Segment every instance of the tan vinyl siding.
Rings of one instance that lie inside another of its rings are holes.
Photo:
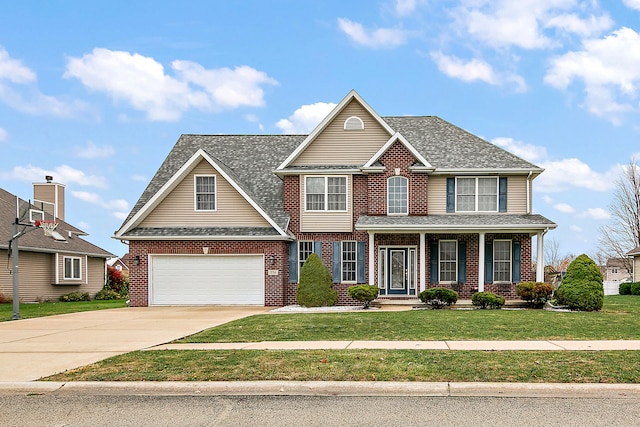
[[[527,213],[527,176],[509,176],[507,182],[507,209],[508,213],[517,214],[523,214]]]
[[[523,214],[527,213],[527,176],[508,176],[507,183],[507,213],[514,214]],[[428,200],[429,214],[446,214],[446,184],[447,176],[436,175],[429,178],[429,189]]]
[[[442,214],[446,214],[446,176],[440,176],[436,175],[434,176],[430,176],[428,182],[428,213],[431,215]]]
[[[316,138],[300,155],[293,163],[294,166],[331,165],[363,165],[386,143],[390,136],[386,130],[356,101],[352,100],[334,120]],[[345,120],[352,116],[358,116],[364,123],[364,130],[344,130]]]
[[[640,256],[635,256],[633,259],[633,279],[636,283],[640,281]]]
[[[305,177],[300,175],[300,186],[301,190],[300,197],[300,204],[301,208],[300,217],[300,226],[301,232],[352,232],[353,227],[352,200],[352,176],[347,176],[347,212],[335,212],[331,211],[319,212],[305,212],[305,199],[304,195],[305,187]]]
[[[82,259],[82,266],[83,284],[65,285],[55,285],[55,261],[56,255],[50,253],[28,252],[20,251],[19,258],[20,270],[19,283],[20,300],[24,302],[47,301],[57,301],[60,296],[72,292],[88,292],[92,298],[104,286],[105,278],[105,259],[88,257],[88,275],[86,273],[85,255],[78,256]],[[12,277],[9,269],[3,268],[0,272],[0,293],[8,297],[12,297]],[[7,260],[7,250],[0,250],[0,257]],[[59,254],[58,258],[62,263],[63,254]],[[84,283],[87,276],[89,280],[89,285]],[[62,275],[61,267],[58,274]]]
[[[233,187],[230,183],[223,178],[207,161],[202,160],[147,217],[142,222],[139,226],[148,227],[196,226],[226,226],[230,227],[237,226],[268,226],[269,224]],[[195,175],[216,175],[216,211],[194,211]]]

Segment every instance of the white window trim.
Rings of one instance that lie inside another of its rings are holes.
[[[194,199],[194,212],[216,212],[218,205],[218,199],[217,201],[218,191],[217,184],[218,182],[217,175],[213,174],[194,174],[194,185],[193,189]],[[214,177],[214,209],[198,209],[197,198],[198,193],[197,192],[197,177]]]
[[[439,240],[438,243],[438,283],[445,284],[452,284],[457,283],[457,276],[459,263],[458,240],[450,239],[446,239],[444,240]],[[441,263],[442,261],[440,256],[441,254],[441,244],[444,242],[451,242],[455,243],[455,267],[454,271],[456,275],[456,280],[450,281],[441,281],[442,267]]]
[[[345,121],[343,126],[344,130],[349,131],[361,131],[365,129],[365,128],[363,120],[359,117],[355,116],[349,116]],[[359,122],[359,127],[353,127],[349,128],[347,127],[347,123],[354,120]]]
[[[358,261],[357,245],[357,241],[347,240],[349,241],[341,241],[341,252],[340,256],[341,260],[341,268],[340,275],[341,283],[350,284],[357,283]],[[345,262],[344,255],[345,254],[344,245],[346,243],[353,243],[355,248],[355,261],[347,261],[349,262],[353,262],[355,266],[354,271],[355,280],[344,280],[344,266]]]
[[[410,197],[409,190],[409,181],[407,177],[398,175],[394,175],[387,178],[387,216],[409,216],[409,201]],[[390,193],[389,191],[390,181],[395,178],[401,178],[405,180],[406,184],[407,192],[406,203],[405,208],[406,212],[402,213],[393,213],[389,212],[390,205],[389,200],[390,202]]]
[[[302,178],[304,179],[303,185],[304,183],[304,212],[318,212],[327,213],[344,212],[348,212],[349,208],[349,191],[350,183],[348,175],[306,175]],[[324,209],[320,210],[311,210],[307,209],[307,178],[324,178],[325,183],[324,184]],[[328,207],[329,202],[328,185],[328,178],[345,178],[345,210],[329,210]]]
[[[298,282],[299,282],[302,265],[306,259],[303,261],[301,258],[301,244],[303,243],[307,244],[311,244],[311,252],[309,253],[309,257],[313,252],[314,254],[314,241],[310,240],[300,240],[302,241],[298,241],[297,249],[298,249],[297,253],[298,271]]]
[[[455,178],[455,189],[454,196],[455,212],[465,213],[488,212],[498,212],[499,210],[500,199],[499,186],[499,176],[460,176]],[[496,183],[496,203],[495,210],[479,210],[479,178],[490,178],[495,179]],[[466,211],[458,211],[458,179],[475,179],[474,210]]]
[[[493,283],[499,284],[512,283],[513,277],[513,241],[510,239],[495,239],[493,245],[493,255],[492,253],[493,259]],[[496,280],[496,258],[495,254],[496,248],[495,242],[509,242],[509,271],[508,269],[509,277],[509,281],[502,281]]]
[[[63,280],[71,280],[75,281],[82,280],[82,258],[79,257],[65,256],[63,258]],[[71,272],[69,273],[73,274],[73,264],[74,260],[78,260],[79,264],[79,269],[78,269],[80,277],[67,277],[66,260],[68,259],[72,260],[71,263]]]

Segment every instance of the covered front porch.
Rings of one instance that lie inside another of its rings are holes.
[[[416,298],[421,291],[434,286],[445,287],[456,290],[462,298],[469,298],[477,291],[491,291],[509,298],[516,298],[514,285],[522,281],[544,281],[544,262],[538,262],[534,272],[532,259],[533,237],[536,237],[536,260],[544,260],[544,236],[549,229],[555,228],[555,224],[538,215],[500,215],[500,223],[496,224],[496,215],[436,215],[420,217],[406,217],[370,216],[360,217],[356,229],[368,232],[368,271],[369,283],[379,286],[381,298]]]

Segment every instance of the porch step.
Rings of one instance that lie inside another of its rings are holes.
[[[385,298],[383,299],[376,299],[371,304],[372,307],[379,307],[390,308],[395,306],[399,309],[418,308],[425,308],[428,306],[416,298]],[[526,302],[521,300],[506,300],[504,308],[526,308],[527,306]],[[460,299],[451,308],[471,308],[473,307],[471,299]]]

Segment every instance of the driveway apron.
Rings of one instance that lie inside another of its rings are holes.
[[[158,345],[237,319],[268,311],[267,307],[245,306],[208,306],[204,307],[142,307],[102,310],[20,320],[0,323],[0,381],[30,381],[89,364],[117,355]]]

